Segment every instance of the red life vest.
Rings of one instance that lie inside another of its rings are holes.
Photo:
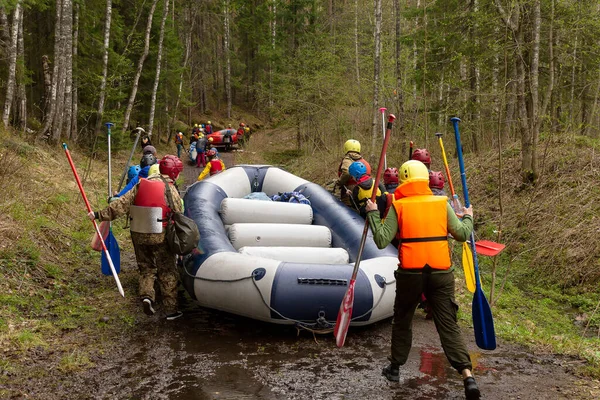
[[[166,202],[165,197],[165,183],[160,180],[150,180],[143,178],[141,178],[138,184],[139,185],[137,193],[133,204],[137,206],[146,207],[161,207],[163,211],[162,215],[163,227],[166,227],[168,213],[171,211]]]
[[[222,172],[223,168],[221,161],[222,160],[216,159],[214,159],[210,161],[210,176],[217,174],[221,172]]]
[[[428,182],[411,182],[398,187],[396,194],[403,197],[393,202],[398,218],[400,245],[398,249],[402,269],[422,269],[427,265],[433,269],[446,270],[450,268],[451,264],[447,235],[447,198],[443,196],[433,196],[428,187]]]
[[[365,165],[366,169],[366,174],[371,175],[371,167],[370,165],[365,159],[361,157],[360,159],[356,160],[353,161],[357,162],[361,162]],[[347,182],[346,186],[356,185],[357,181],[353,178],[351,177]],[[345,158],[344,158],[340,164],[338,168],[338,177],[342,175],[341,167],[343,163]]]

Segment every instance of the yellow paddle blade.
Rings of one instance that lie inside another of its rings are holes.
[[[475,277],[473,261],[473,255],[469,245],[465,242],[463,245],[462,258],[462,262],[465,278],[467,289],[472,293],[474,293],[476,289]]]

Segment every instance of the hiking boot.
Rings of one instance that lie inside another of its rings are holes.
[[[467,400],[476,400],[480,399],[480,391],[476,382],[475,381],[474,377],[469,377],[465,379],[464,380],[465,395]]]
[[[172,313],[166,315],[166,320],[170,321],[173,320],[177,319],[183,316],[183,313],[180,311],[176,311]]]
[[[147,298],[144,298],[142,301],[143,309],[145,314],[149,316],[151,316],[155,314],[155,311],[152,306],[152,302],[151,299]]]
[[[382,373],[383,376],[390,381],[395,382],[399,382],[399,367],[395,365],[390,363],[389,365],[383,368]]]

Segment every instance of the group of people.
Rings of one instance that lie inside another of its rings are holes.
[[[88,218],[103,221],[111,221],[125,214],[129,214],[131,237],[139,272],[139,292],[141,305],[146,315],[154,315],[157,308],[157,299],[154,282],[158,283],[162,297],[162,306],[167,320],[175,320],[183,315],[178,307],[177,292],[179,277],[176,265],[177,256],[170,251],[165,239],[165,228],[171,212],[183,212],[183,201],[180,196],[175,182],[183,169],[183,164],[179,157],[167,155],[158,160],[156,150],[152,144],[149,136],[143,136],[142,141],[142,156],[139,165],[129,166],[127,186],[110,198],[108,206],[101,210],[88,213]]]
[[[392,243],[398,248],[399,268],[395,271],[396,291],[389,363],[382,369],[382,375],[390,381],[399,382],[400,367],[406,363],[411,348],[412,336],[412,320],[417,307],[425,296],[446,356],[452,366],[463,378],[465,393],[467,400],[480,399],[480,391],[472,375],[472,363],[457,321],[458,306],[454,298],[455,282],[451,260],[448,233],[457,241],[463,242],[468,239],[473,229],[473,207],[453,209],[444,192],[445,177],[441,172],[430,170],[431,156],[427,149],[418,149],[412,152],[410,160],[402,164],[400,168],[386,168],[382,184],[375,188],[370,165],[362,156],[360,142],[351,139],[344,143],[344,156],[338,169],[337,185],[340,189],[340,199],[368,220],[375,244],[382,249]],[[375,189],[376,201],[372,203],[371,198]]]

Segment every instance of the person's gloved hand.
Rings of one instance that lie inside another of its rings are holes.
[[[467,215],[471,216],[472,219],[473,217],[473,208],[471,204],[467,209],[467,207],[463,207],[462,212],[462,216]]]
[[[108,202],[109,204],[118,199],[118,197],[116,197],[112,196],[108,198]]]
[[[93,221],[95,218],[95,213],[92,211],[87,214],[87,215],[89,219]]]
[[[373,211],[377,211],[378,209],[376,204],[369,199],[368,199],[366,203],[366,205],[365,209],[367,213]]]

